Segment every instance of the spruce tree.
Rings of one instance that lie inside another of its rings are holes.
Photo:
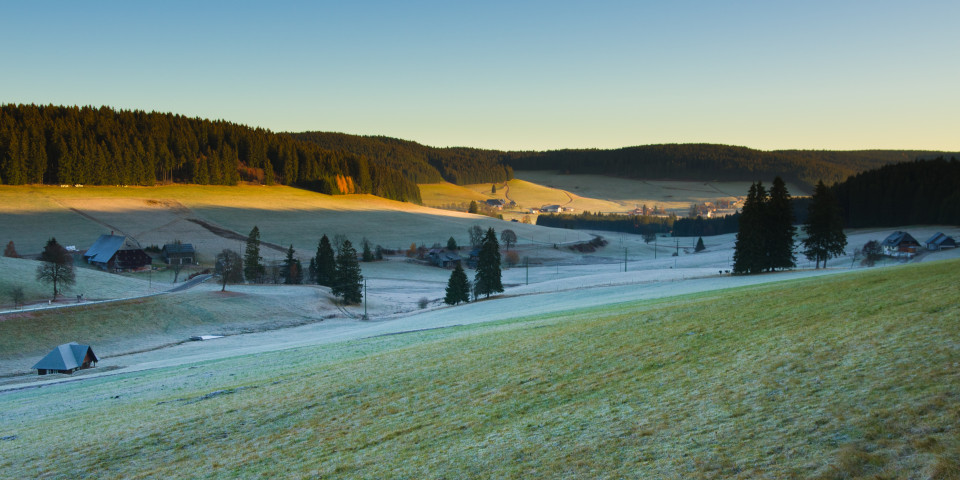
[[[470,294],[470,287],[468,279],[460,263],[457,263],[451,275],[446,288],[445,303],[449,305],[455,305],[461,302],[469,302]]]
[[[349,304],[354,304],[359,303],[362,299],[362,277],[356,251],[353,247],[349,240],[345,240],[341,248],[336,257],[336,268],[335,285],[332,286],[331,290],[334,295],[341,297],[344,303]]]
[[[319,285],[330,287],[334,285],[336,274],[336,259],[329,239],[324,233],[319,242],[315,259],[316,276],[314,280]]]
[[[764,231],[766,235],[766,262],[765,269],[770,270],[795,268],[796,264],[796,259],[794,251],[796,228],[793,224],[794,216],[789,193],[783,180],[778,176],[774,179],[769,198],[765,206],[766,219],[764,223]]]
[[[699,237],[696,245],[694,251],[697,252],[704,251],[705,247],[704,243],[702,237],[703,236]]]
[[[481,243],[475,280],[475,290],[477,295],[484,295],[488,297],[492,294],[504,291],[502,284],[501,277],[499,245],[494,229],[491,227],[487,231]]]
[[[733,269],[734,273],[757,273],[762,271],[766,264],[765,254],[766,250],[763,220],[764,220],[764,203],[766,199],[766,192],[760,181],[751,185],[739,219],[739,230],[737,234],[733,258],[734,264]]]
[[[364,237],[362,240],[362,261],[366,262],[370,262],[374,261],[374,255],[372,250],[371,245],[368,239]]]
[[[247,238],[245,250],[243,275],[248,282],[262,283],[265,271],[260,254],[260,235],[258,227],[254,226]]]
[[[820,268],[821,259],[826,269],[827,260],[843,254],[847,241],[843,229],[841,214],[835,198],[830,190],[820,181],[817,185],[808,209],[809,213],[807,221],[802,228],[808,236],[803,240],[804,252],[807,258],[816,261],[816,269]]]

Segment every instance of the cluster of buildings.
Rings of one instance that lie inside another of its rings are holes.
[[[901,231],[895,231],[886,238],[880,245],[884,255],[901,258],[911,258],[918,253],[919,249],[924,248],[930,251],[937,251],[958,247],[955,239],[940,232],[938,232],[932,236],[922,245],[911,235],[907,232]]]
[[[100,236],[82,255],[85,261],[106,271],[135,271],[147,268],[152,264],[153,258],[147,254],[137,241],[124,235],[116,235],[112,232]],[[173,265],[189,265],[196,264],[196,253],[192,244],[182,243],[164,244],[159,256],[168,264]]]

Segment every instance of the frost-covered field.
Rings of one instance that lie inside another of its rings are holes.
[[[682,247],[678,257],[669,256],[677,247],[660,245],[655,259],[652,246],[631,235],[617,235],[609,246],[593,254],[572,253],[569,249],[530,244],[519,248],[531,257],[532,266],[508,268],[503,271],[504,294],[483,301],[452,307],[441,303],[450,271],[416,264],[401,257],[391,257],[388,261],[361,264],[367,283],[367,304],[342,308],[333,307],[326,293],[317,299],[294,288],[270,286],[229,286],[227,290],[285,306],[287,311],[304,310],[305,325],[231,336],[210,342],[190,342],[147,352],[104,358],[100,365],[130,371],[182,364],[219,358],[359,339],[384,334],[487,322],[651,299],[846,272],[863,268],[849,256],[831,260],[828,269],[813,270],[804,259],[795,271],[749,276],[732,276],[723,272],[729,270],[735,236],[729,235],[705,238],[706,252],[685,254]],[[881,239],[893,230],[848,231],[848,252],[872,239]],[[956,258],[960,251],[924,252],[918,260]],[[910,227],[909,231],[923,240],[942,227]],[[217,292],[220,286],[209,283],[196,288],[193,292]],[[622,243],[628,252],[628,261],[624,272]],[[423,297],[428,300],[428,307],[422,311],[418,305]],[[64,379],[48,378],[39,381],[43,383]],[[692,239],[679,239],[680,243],[692,244]],[[197,330],[193,335],[217,333]],[[367,322],[358,319],[365,313],[369,316]],[[945,233],[957,235],[959,229],[949,230]],[[880,264],[895,265],[899,262],[886,261]],[[18,378],[18,385],[27,378]],[[84,376],[98,375],[92,371]]]
[[[957,260],[888,268],[831,270],[833,275],[799,279],[810,272],[736,277],[692,279],[520,295],[368,322],[345,321],[225,338],[131,356],[130,368],[72,378],[79,381],[0,391],[0,476],[12,478],[78,476],[105,478],[163,477],[414,478],[955,478],[959,463],[957,372]],[[709,288],[770,280],[774,283],[721,290]],[[699,293],[675,296],[684,289]]]

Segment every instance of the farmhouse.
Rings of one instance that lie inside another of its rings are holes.
[[[196,263],[196,255],[195,250],[192,244],[178,243],[172,244],[165,244],[160,252],[167,264],[189,265]]]
[[[470,268],[476,268],[479,262],[480,252],[480,248],[475,248],[469,252],[469,256],[467,260],[467,266]]]
[[[885,255],[897,257],[904,256],[911,256],[917,252],[917,247],[921,246],[918,241],[907,232],[900,231],[896,231],[890,235],[881,243],[881,247]]]
[[[487,206],[501,210],[503,209],[505,205],[505,201],[502,199],[489,199],[485,202]]]
[[[153,259],[145,253],[136,241],[125,236],[113,235],[111,231],[111,235],[101,235],[98,239],[83,255],[87,262],[108,271],[135,270],[151,264]]]
[[[435,248],[428,251],[428,257],[436,266],[445,268],[452,267],[461,262],[461,258],[458,252],[439,248]]]
[[[58,373],[71,374],[77,370],[89,368],[95,366],[98,360],[91,347],[87,345],[81,345],[75,342],[60,345],[54,349],[32,367],[38,370],[38,375],[45,375],[49,373]]]
[[[938,232],[926,241],[927,250],[936,251],[946,248],[956,248],[958,243],[951,237],[947,236],[941,232]]]
[[[540,212],[545,213],[561,213],[565,210],[564,209],[561,205],[544,205],[540,210]]]

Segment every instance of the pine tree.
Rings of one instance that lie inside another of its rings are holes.
[[[472,200],[469,205],[468,209],[468,213],[475,214],[477,214],[479,210],[478,204],[476,203],[477,202]]]
[[[445,303],[449,305],[455,305],[461,302],[469,302],[470,294],[470,287],[468,279],[461,265],[457,263],[451,275],[446,288]]]
[[[765,206],[765,214],[764,231],[766,235],[766,262],[765,269],[769,270],[794,268],[796,264],[796,258],[794,252],[796,228],[793,224],[794,216],[789,193],[783,181],[778,175],[774,180],[770,193],[769,199]]]
[[[751,185],[739,219],[739,230],[737,234],[733,258],[734,262],[733,271],[738,274],[747,273],[757,273],[762,271],[766,264],[766,250],[763,220],[764,220],[764,204],[766,200],[766,193],[761,181]]]
[[[307,276],[307,281],[311,283],[315,283],[316,281],[317,268],[316,267],[316,257],[312,257],[309,264]]]
[[[336,276],[336,259],[330,241],[324,233],[319,242],[316,254],[316,275],[315,280],[317,284],[329,287],[334,285]]]
[[[362,299],[362,276],[356,252],[349,240],[345,240],[342,247],[338,253],[336,259],[336,275],[335,280],[336,284],[332,286],[331,290],[334,295],[341,297],[344,303],[349,304],[354,304],[359,303]]]
[[[695,252],[700,252],[704,250],[705,246],[702,237],[703,236],[699,237],[697,243],[695,247]]]
[[[456,240],[452,236],[448,239],[447,244],[447,250],[454,251],[458,250],[458,246]]]
[[[366,262],[370,262],[374,261],[374,257],[371,245],[368,239],[364,237],[362,240],[362,261]]]
[[[265,271],[260,254],[260,233],[258,227],[254,226],[247,238],[245,250],[243,275],[248,282],[258,283],[262,283]]]
[[[486,234],[483,238],[479,255],[475,280],[475,290],[477,295],[484,295],[488,297],[492,294],[504,291],[501,279],[501,271],[500,267],[501,261],[498,242],[493,228],[489,228]]]
[[[827,260],[843,254],[847,242],[843,227],[840,211],[832,192],[820,180],[816,187],[810,204],[808,208],[809,213],[807,221],[802,228],[808,237],[803,240],[804,252],[807,258],[816,261],[816,269],[820,268],[821,259],[826,269]]]

